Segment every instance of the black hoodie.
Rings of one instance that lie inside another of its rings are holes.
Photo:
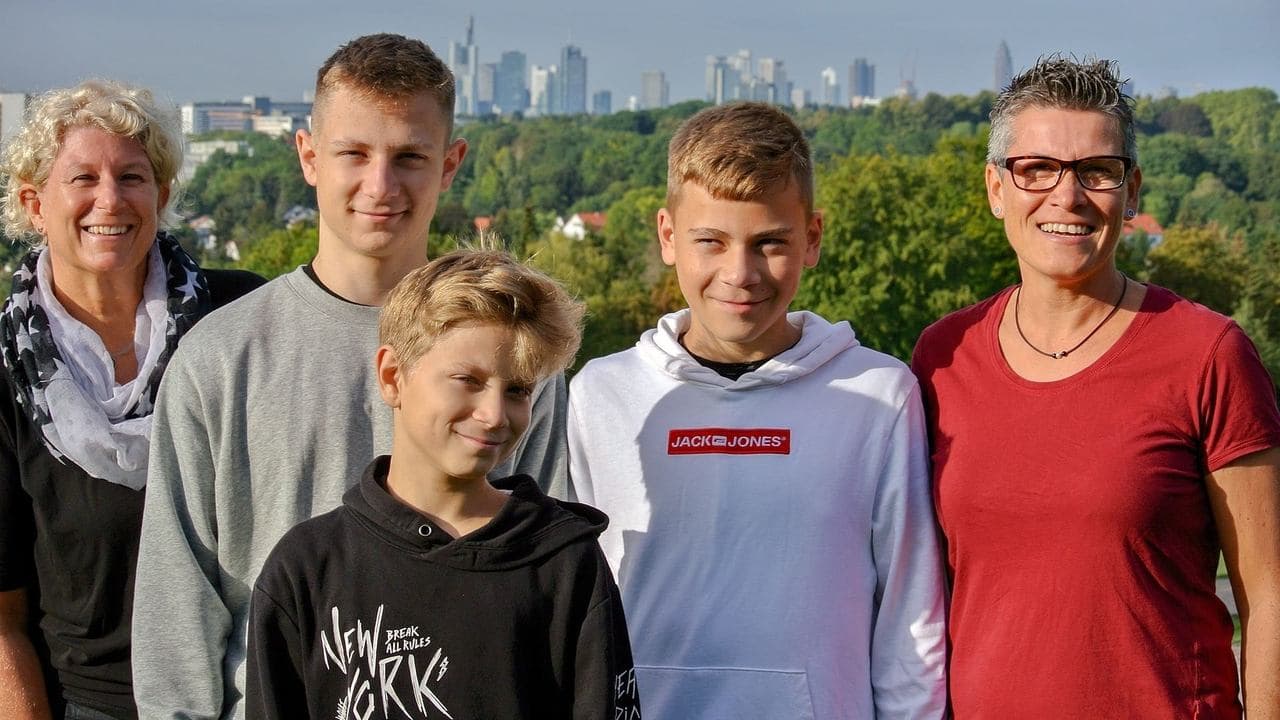
[[[484,527],[456,540],[419,513],[391,497],[384,487],[390,458],[384,455],[371,463],[360,483],[346,493],[342,507],[297,525],[280,540],[266,562],[254,588],[249,623],[246,705],[248,718],[448,718],[462,720],[640,717],[629,643],[619,593],[596,539],[608,523],[604,514],[590,506],[553,500],[543,495],[530,477],[518,475],[493,483],[511,495],[499,513]]]

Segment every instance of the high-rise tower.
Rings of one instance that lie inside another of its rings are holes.
[[[585,114],[587,110],[587,59],[576,45],[567,45],[562,48],[558,77],[558,87],[560,101],[558,111],[562,114]]]
[[[462,115],[474,115],[477,111],[479,61],[478,48],[474,43],[474,17],[468,16],[464,44],[452,40],[449,45],[448,64],[455,77],[457,96],[455,114]]]
[[[1011,54],[1006,42],[1002,40],[996,52],[994,68],[994,89],[997,94],[1009,86],[1013,76],[1013,68]]]

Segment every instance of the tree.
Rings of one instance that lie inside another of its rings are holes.
[[[992,218],[986,200],[983,177],[985,138],[944,138],[936,151],[922,158],[891,153],[883,156],[851,155],[818,178],[818,206],[823,209],[826,226],[821,262],[804,277],[794,306],[812,309],[833,320],[848,319],[867,344],[906,360],[921,330],[943,314],[988,296],[1017,278],[1016,262],[999,223]]]
[[[300,225],[293,228],[279,229],[271,232],[259,239],[242,255],[241,264],[243,268],[259,274],[269,279],[291,271],[312,260],[318,247],[318,229],[312,225]]]
[[[1147,257],[1149,268],[1149,280],[1224,314],[1230,315],[1235,309],[1243,289],[1243,279],[1246,268],[1244,243],[1238,238],[1231,238],[1217,225],[1195,227],[1175,226],[1166,229],[1162,242],[1152,248]]]

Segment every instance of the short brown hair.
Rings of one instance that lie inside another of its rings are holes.
[[[755,102],[739,102],[705,109],[692,116],[679,127],[669,144],[667,206],[673,207],[685,182],[692,181],[705,188],[714,198],[734,200],[757,200],[789,182],[796,182],[807,214],[812,214],[814,193],[813,170],[809,146],[802,131],[786,113],[768,104]]]
[[[447,254],[408,274],[393,289],[381,312],[379,331],[381,344],[391,347],[402,364],[410,367],[447,331],[460,325],[493,323],[513,329],[516,339],[511,352],[520,381],[535,382],[565,369],[572,361],[580,345],[584,307],[555,280],[515,259],[509,252],[494,250],[459,250]]]
[[[422,41],[396,34],[382,33],[359,37],[338,48],[324,63],[317,72],[313,111],[313,126],[317,124],[327,96],[339,85],[354,89],[376,101],[399,101],[427,92],[437,101],[446,123],[446,141],[451,136],[456,92],[454,76],[442,60]]]

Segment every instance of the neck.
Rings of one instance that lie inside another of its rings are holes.
[[[77,272],[61,264],[52,256],[50,265],[53,294],[69,315],[97,333],[110,353],[133,344],[137,307],[141,303],[148,264],[144,261],[135,271],[114,273]]]
[[[1114,307],[1127,282],[1125,276],[1113,267],[1078,284],[1066,285],[1039,280],[1034,274],[1023,272],[1023,281],[1018,290],[1018,307],[1021,325],[1028,338],[1034,342],[1038,339],[1046,345],[1055,345],[1078,334],[1082,329],[1086,332]]]
[[[326,230],[322,227],[318,251],[312,262],[312,268],[325,287],[350,302],[368,306],[381,306],[392,289],[409,272],[427,263],[426,239],[418,246],[380,256],[370,256],[351,251],[334,238],[326,242]]]
[[[429,518],[455,538],[468,534],[490,522],[506,501],[507,495],[494,488],[485,479],[465,479],[433,474],[424,470],[425,464],[397,461],[397,455],[393,452],[387,478],[387,490],[393,497]]]

